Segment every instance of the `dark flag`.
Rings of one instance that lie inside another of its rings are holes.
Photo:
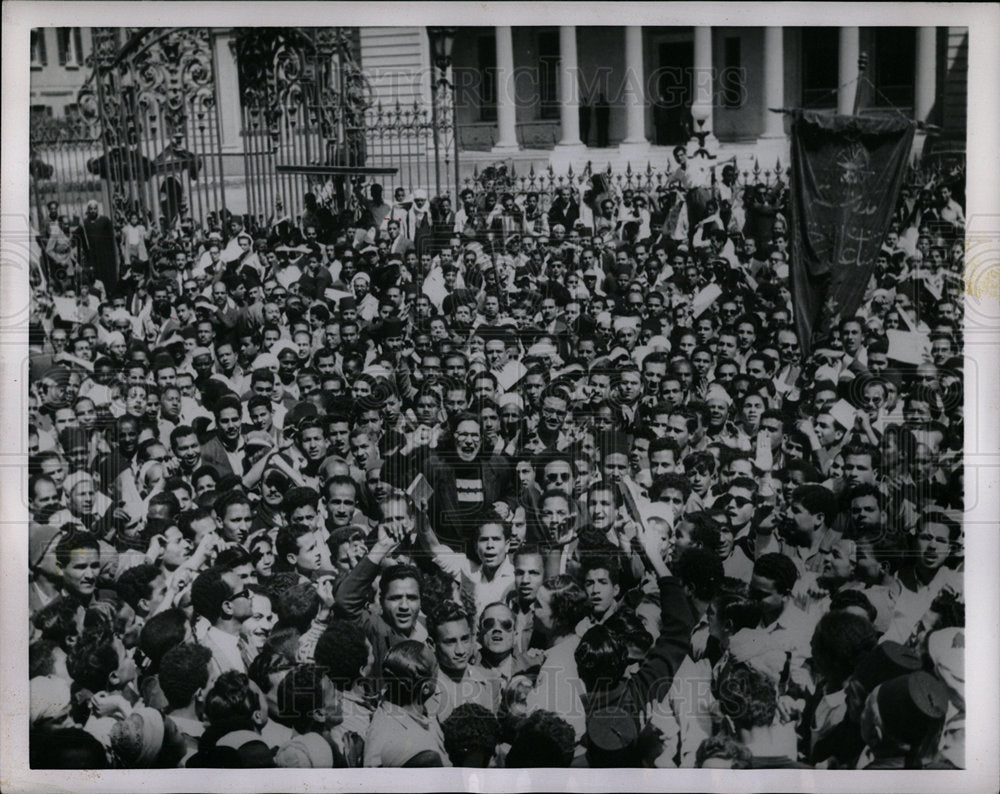
[[[911,149],[915,126],[909,119],[830,115],[800,110],[794,112],[791,152],[791,285],[797,329],[804,353],[812,350],[812,329],[827,333],[833,316],[852,317],[861,303],[880,248],[891,221]]]

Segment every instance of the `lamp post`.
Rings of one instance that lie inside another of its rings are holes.
[[[452,66],[452,54],[457,28],[451,27],[427,27],[432,63],[431,97],[432,101],[432,123],[434,128],[435,170],[437,194],[441,193],[439,153],[440,146],[439,113],[446,113],[444,104],[439,111],[439,103],[451,94],[450,110],[451,114],[451,125],[454,149],[455,189],[457,193],[459,181],[457,115],[455,106],[454,85],[448,80],[447,71]],[[457,195],[455,201],[457,206]]]

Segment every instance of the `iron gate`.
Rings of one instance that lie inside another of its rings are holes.
[[[437,113],[422,105],[384,109],[374,103],[371,89],[359,62],[357,28],[234,28],[226,34],[236,63],[237,78],[240,103],[239,144],[225,148],[220,117],[219,36],[212,28],[92,28],[91,75],[78,95],[79,121],[31,124],[31,182],[35,212],[52,196],[71,213],[82,215],[86,200],[100,198],[118,226],[133,212],[164,229],[187,217],[202,223],[221,220],[222,212],[246,213],[251,224],[263,223],[280,212],[294,220],[301,211],[304,193],[311,191],[334,212],[349,211],[366,179],[352,176],[355,191],[344,190],[343,178],[278,172],[279,166],[338,166],[343,170],[392,167],[399,171],[392,187],[454,194],[455,184],[453,109],[450,101],[437,101]]]
[[[92,28],[93,73],[79,95],[79,105],[84,118],[97,126],[103,147],[102,155],[87,166],[107,183],[114,219],[120,224],[132,211],[166,229],[185,217],[203,218],[226,206],[224,187],[212,32],[207,28],[129,29]]]
[[[45,206],[53,200],[59,204],[61,214],[75,219],[83,218],[87,201],[94,200],[107,204],[108,200],[102,180],[88,169],[88,163],[104,154],[98,128],[82,119],[56,119],[35,116],[31,118],[29,130],[29,170],[32,220],[34,227],[40,229],[45,225],[48,214]]]

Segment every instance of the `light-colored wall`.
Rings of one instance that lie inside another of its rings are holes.
[[[424,103],[429,101],[430,81],[430,55],[426,27],[362,27],[360,31],[360,51],[361,65],[369,77],[377,102],[381,102],[384,107],[393,107],[397,102],[401,105],[411,105],[416,101]]]
[[[33,66],[30,71],[30,105],[50,105],[53,118],[63,117],[65,106],[76,103],[77,93],[86,80],[91,70],[84,63],[91,50],[90,28],[81,28],[81,34],[84,65],[68,64],[60,66],[56,27],[39,28],[39,35],[44,35],[46,44],[47,65],[39,68]]]

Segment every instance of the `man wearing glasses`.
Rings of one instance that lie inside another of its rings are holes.
[[[200,643],[213,652],[210,664],[210,682],[226,671],[247,672],[238,644],[241,624],[252,615],[251,595],[235,571],[222,571],[216,568],[211,568],[198,575],[191,586],[191,603],[200,620],[196,630]]]
[[[479,659],[479,668],[489,682],[493,696],[493,712],[499,711],[503,693],[513,677],[528,670],[532,665],[532,661],[515,649],[515,617],[511,609],[504,602],[494,602],[484,608],[478,621]]]

